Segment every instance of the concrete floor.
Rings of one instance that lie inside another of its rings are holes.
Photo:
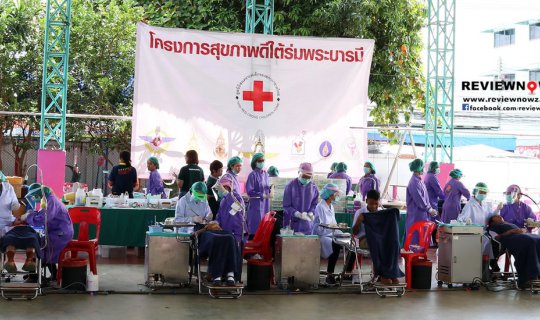
[[[534,296],[527,292],[507,291],[496,293],[481,290],[472,292],[460,291],[447,291],[409,292],[401,298],[383,298],[370,294],[304,294],[282,295],[246,295],[237,300],[217,300],[204,296],[185,294],[175,295],[121,294],[89,296],[85,294],[71,295],[48,294],[31,301],[0,301],[1,319],[103,319],[220,319],[296,319],[352,319],[356,318],[379,319],[415,319],[513,319],[538,319],[538,307],[540,296]]]
[[[371,319],[407,318],[432,319],[496,319],[503,318],[538,319],[538,306],[540,302],[540,295],[533,295],[528,291],[510,290],[492,293],[484,288],[476,291],[471,291],[459,286],[452,289],[436,287],[436,280],[432,284],[432,290],[417,290],[409,291],[401,298],[390,297],[381,298],[375,294],[359,294],[357,288],[320,288],[309,293],[294,293],[273,289],[269,291],[247,292],[239,299],[213,299],[206,295],[198,295],[195,288],[149,290],[145,285],[144,267],[140,256],[133,254],[121,260],[101,259],[98,268],[101,293],[95,295],[83,294],[66,294],[61,290],[46,290],[44,295],[32,301],[6,301],[0,298],[0,319],[30,319],[34,318],[47,319],[166,319],[170,317],[177,319],[191,318],[210,319],[295,319],[349,319],[359,317]],[[430,257],[435,253],[431,249]],[[342,269],[339,263],[337,269]]]

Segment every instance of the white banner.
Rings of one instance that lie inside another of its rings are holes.
[[[306,161],[314,163],[315,172],[328,172],[332,162],[345,161],[352,176],[362,176],[362,162],[367,154],[367,137],[365,131],[351,130],[351,126],[365,126],[368,80],[374,45],[374,40],[273,36],[256,34],[228,33],[159,28],[138,23],[137,38],[132,145],[132,162],[141,177],[147,176],[146,159],[156,155],[160,161],[160,174],[166,178],[186,164],[183,157],[187,150],[194,149],[199,153],[200,166],[209,174],[208,164],[217,158],[226,164],[228,157],[239,155],[245,158],[244,165],[249,166],[249,159],[256,148],[264,147],[267,167],[273,165],[280,169],[280,176],[295,176],[299,163]],[[252,170],[245,168],[240,176],[246,176]]]

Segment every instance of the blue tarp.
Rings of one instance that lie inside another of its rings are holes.
[[[515,136],[487,135],[479,135],[475,136],[462,134],[454,134],[454,147],[482,144],[503,150],[513,152],[516,147],[516,142],[517,138]],[[376,141],[389,141],[386,137],[382,136],[378,131],[370,131],[368,134],[368,139]],[[425,133],[413,133],[413,137],[415,144],[419,144],[424,145],[426,140]],[[408,134],[406,137],[405,143],[410,144],[410,138]]]

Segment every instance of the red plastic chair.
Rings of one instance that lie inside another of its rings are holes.
[[[436,227],[436,223],[429,221],[416,221],[410,228],[407,234],[403,249],[406,251],[410,251],[411,242],[415,233],[418,235],[418,244],[417,244],[420,248],[420,252],[401,252],[400,255],[404,259],[405,263],[406,287],[410,290],[412,283],[412,262],[414,258],[421,257],[427,259],[427,251],[429,247],[431,236]]]
[[[60,283],[62,267],[64,260],[77,257],[79,251],[86,252],[88,253],[90,269],[94,275],[97,275],[96,257],[98,248],[98,241],[100,232],[101,218],[101,212],[98,208],[88,207],[72,207],[68,211],[73,224],[79,223],[78,236],[77,240],[71,240],[68,244],[62,251],[59,257],[57,276],[58,283]],[[96,235],[94,239],[89,239],[89,225],[96,225]],[[71,257],[66,258],[67,252],[71,252]]]
[[[271,237],[275,222],[276,222],[275,213],[274,211],[269,211],[271,212],[266,213],[260,223],[252,240],[246,242],[243,251],[243,258],[247,255],[258,254],[262,256],[264,261],[272,261],[272,256],[270,242]]]

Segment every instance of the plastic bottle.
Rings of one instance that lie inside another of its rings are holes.
[[[85,193],[83,189],[82,188],[78,188],[75,195],[75,204],[76,206],[80,206],[84,205],[85,197]]]

